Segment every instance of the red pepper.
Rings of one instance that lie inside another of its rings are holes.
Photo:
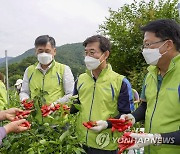
[[[64,105],[62,106],[64,110],[70,110],[70,107],[66,106],[68,105]]]
[[[25,121],[25,122],[20,125],[20,126],[25,127],[31,128],[29,127],[31,127],[30,123],[27,121]]]
[[[26,111],[17,112],[16,115],[18,117],[22,116],[23,117],[30,114],[31,112],[31,110],[24,110]]]
[[[16,117],[11,121],[15,121],[20,120],[20,119],[25,117],[25,116],[30,114],[31,112],[31,110],[26,110],[24,111],[16,112]]]
[[[92,127],[96,126],[98,124],[96,122],[90,121],[86,123]]]
[[[135,139],[130,136],[131,132],[125,132],[121,138],[119,142],[118,140],[119,144],[118,148],[119,146],[119,150],[118,154],[122,154],[123,152],[123,151],[132,146],[135,144]]]
[[[49,115],[49,114],[55,111],[60,109],[60,107],[63,107],[64,110],[69,110],[70,109],[67,105],[55,104],[54,107],[50,107],[49,105],[44,105],[41,107],[41,111],[44,118],[45,117]]]
[[[126,121],[123,119],[116,119],[110,118],[107,120],[112,122],[110,123],[124,123]]]
[[[89,129],[90,128],[92,128],[85,122],[82,124]]]
[[[97,124],[98,123],[91,121],[87,121],[89,122],[84,122],[83,125],[89,129],[92,127],[96,126]]]
[[[23,100],[22,103],[25,109],[28,110],[33,108],[34,104],[33,100],[29,101],[28,103],[27,100]]]
[[[32,112],[28,110],[29,111],[24,111],[18,112],[16,113],[16,117],[11,121],[17,121],[21,119],[21,115],[23,117],[30,114]],[[20,126],[25,127],[31,128],[29,127],[31,126],[30,123],[27,121],[25,121],[25,122],[20,125]]]
[[[116,130],[120,132],[122,132],[126,130],[127,129],[132,126],[132,123],[130,121],[122,119],[114,119],[111,118],[107,120],[110,121],[112,124],[112,132],[114,132]]]
[[[51,110],[49,105],[44,105],[41,107],[41,111],[44,118],[45,117],[49,115]]]

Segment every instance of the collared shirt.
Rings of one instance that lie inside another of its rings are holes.
[[[69,99],[69,97],[71,97],[73,93],[74,83],[74,79],[73,75],[69,66],[65,65],[65,68],[63,78],[63,84],[65,95],[61,98],[60,98],[55,102],[60,103],[64,103],[68,101]],[[30,95],[29,83],[28,74],[28,69],[26,69],[24,74],[22,88],[21,87],[20,100],[23,101],[24,99],[28,99],[30,98],[29,94]],[[41,66],[39,62],[38,65],[37,64],[36,69],[40,70],[44,75],[45,75],[48,70],[52,67],[52,64],[49,65],[44,71]]]

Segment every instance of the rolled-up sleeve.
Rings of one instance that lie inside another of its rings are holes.
[[[63,103],[67,102],[72,95],[73,95],[74,83],[74,78],[72,73],[70,67],[66,65],[65,68],[63,78],[63,84],[65,95],[61,98],[60,98],[56,101],[59,103]]]
[[[28,67],[25,71],[23,79],[23,81],[20,94],[19,93],[20,97],[20,100],[23,101],[25,99],[29,99],[30,91],[29,86],[28,71]]]

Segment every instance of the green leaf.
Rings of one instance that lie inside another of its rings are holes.
[[[79,104],[73,104],[77,110],[78,109],[80,112],[81,110],[81,105]]]
[[[60,144],[58,142],[54,141],[49,141],[49,143],[56,144]]]
[[[44,139],[39,141],[41,142],[40,143],[44,145],[48,144],[46,143],[48,142]]]
[[[38,154],[41,154],[41,151],[39,147],[38,150]]]
[[[62,142],[69,134],[69,130],[68,130],[64,132],[59,138],[60,141]]]
[[[50,119],[54,119],[52,116],[48,115],[47,117]]]
[[[76,154],[81,154],[81,152],[79,148],[75,148],[74,150]]]
[[[28,154],[34,154],[34,152],[33,148],[30,148],[27,150]]]
[[[43,120],[42,114],[41,111],[38,100],[37,99],[34,103],[34,105],[36,110],[35,119],[39,122],[37,123],[42,124]]]

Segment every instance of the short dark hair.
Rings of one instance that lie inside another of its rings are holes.
[[[49,42],[53,48],[56,46],[56,43],[54,38],[49,36],[50,35],[44,35],[37,37],[34,44],[35,46],[36,47],[41,45],[45,45]]]
[[[175,46],[177,51],[180,51],[180,25],[176,22],[174,20],[168,19],[159,19],[161,20],[156,20],[151,22],[145,26],[140,29],[144,32],[148,31],[151,32],[155,33],[155,36],[161,38],[163,40],[168,40],[168,39],[172,40]]]
[[[89,37],[83,42],[83,46],[86,47],[87,45],[87,44],[95,42],[99,42],[100,43],[100,47],[98,48],[100,48],[102,52],[106,52],[108,50],[110,53],[111,46],[110,42],[106,37],[99,35],[94,35],[90,37]]]

